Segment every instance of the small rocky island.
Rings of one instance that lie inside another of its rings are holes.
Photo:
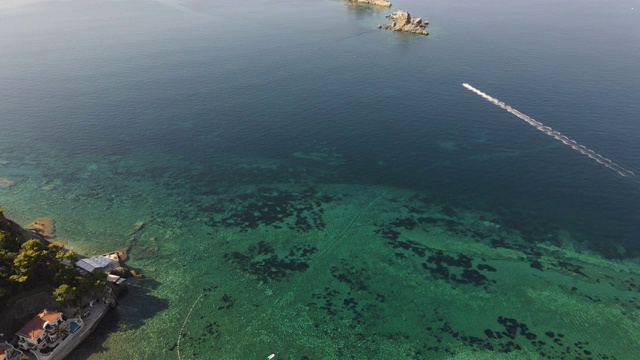
[[[414,18],[410,15],[408,11],[398,10],[389,15],[386,16],[386,18],[391,19],[392,23],[377,26],[380,29],[385,29],[425,35],[428,35],[428,33],[425,29],[429,22],[425,20],[424,22],[421,18]]]
[[[392,5],[392,3],[388,1],[384,0],[347,0],[350,2],[360,3],[373,5],[387,7],[391,7]]]

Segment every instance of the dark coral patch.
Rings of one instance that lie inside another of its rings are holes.
[[[478,270],[481,270],[491,272],[495,272],[498,270],[493,267],[487,264],[478,264],[477,267]]]
[[[278,228],[286,227],[297,232],[307,232],[315,229],[320,231],[326,227],[323,217],[324,211],[323,205],[336,200],[339,196],[332,196],[321,193],[317,190],[310,187],[297,192],[286,192],[279,189],[262,187],[249,194],[243,194],[227,200],[226,203],[232,205],[233,210],[230,214],[227,210],[220,208],[213,208],[217,212],[223,213],[226,211],[228,215],[224,216],[213,215],[213,219],[209,222],[212,227],[218,227],[237,228],[243,232],[263,226]]]
[[[295,246],[289,249],[286,255],[279,255],[272,246],[261,240],[258,244],[250,246],[248,250],[244,253],[238,252],[232,252],[224,254],[224,259],[236,263],[243,270],[257,277],[260,281],[267,282],[284,278],[293,272],[303,272],[309,267],[308,260],[317,250],[315,247],[306,245]]]
[[[541,263],[539,261],[535,260],[530,263],[530,267],[538,270],[543,271],[543,267]]]
[[[557,266],[567,271],[583,276],[588,277],[582,270],[583,268],[582,266],[576,265],[568,262],[562,261],[558,261]]]

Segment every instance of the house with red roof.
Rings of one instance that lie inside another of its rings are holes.
[[[23,349],[28,350],[41,349],[57,340],[59,335],[58,326],[62,325],[64,321],[62,317],[63,312],[49,311],[45,309],[33,318],[15,334],[19,337],[18,346]]]
[[[18,359],[18,357],[23,354],[22,353],[21,351],[17,350],[10,344],[6,342],[2,342],[1,344],[0,342],[0,360],[13,360]]]

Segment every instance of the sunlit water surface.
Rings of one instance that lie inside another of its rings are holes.
[[[378,30],[390,10],[346,5],[339,1],[134,1],[8,1],[0,6],[0,174],[0,203],[8,216],[24,224],[42,215],[56,218],[57,237],[82,253],[95,254],[130,246],[129,265],[144,272],[99,329],[74,355],[74,359],[261,359],[275,353],[275,359],[518,359],[559,358],[636,359],[640,356],[640,244],[640,189],[636,177],[626,177],[565,145],[462,87],[469,83],[636,174],[640,174],[640,46],[640,4],[636,1],[440,1],[395,3],[393,9],[405,9],[430,21],[428,38]],[[136,221],[146,224],[134,233]]]

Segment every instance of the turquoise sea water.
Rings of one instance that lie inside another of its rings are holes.
[[[101,328],[71,358],[78,359],[262,359],[273,353],[276,359],[637,359],[640,355],[640,244],[640,189],[637,178],[621,176],[541,132],[462,87],[465,81],[639,175],[640,7],[639,1],[532,1],[522,4],[505,1],[404,1],[393,6],[430,20],[428,38],[375,29],[390,10],[348,5],[339,1],[38,1],[9,1],[0,3],[0,179],[0,203],[9,217],[25,225],[40,215],[56,218],[56,236],[78,251],[93,255],[130,245],[130,266],[141,269],[147,277],[135,281]],[[141,231],[131,235],[136,222],[146,223]]]

